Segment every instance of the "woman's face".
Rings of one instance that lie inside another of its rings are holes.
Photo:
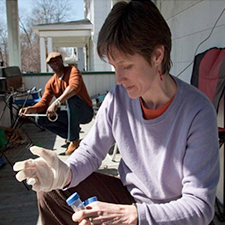
[[[125,55],[120,53],[117,49],[113,49],[113,59],[110,55],[108,58],[109,62],[115,69],[116,78],[116,82],[119,86],[120,85],[122,84],[127,91],[128,94],[130,98],[134,99],[140,97],[144,97],[150,89],[153,83],[157,76],[157,72],[156,68],[151,66],[149,62],[146,61],[144,57],[139,54],[129,55]]]

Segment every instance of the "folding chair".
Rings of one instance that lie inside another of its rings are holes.
[[[18,113],[21,108],[32,105],[38,102],[41,98],[41,89],[38,90],[34,87],[30,89],[25,88],[23,84],[22,78],[22,74],[19,67],[6,67],[1,70],[2,75],[6,78],[7,87],[5,93],[5,99],[4,97],[5,106],[2,113],[1,112],[0,121],[2,120],[6,108],[9,108],[10,112],[11,124],[11,128],[9,128],[8,137],[7,142],[2,150],[3,154],[7,150],[15,146],[10,142],[13,142],[14,136],[18,136],[18,131],[26,136],[26,141],[28,140],[26,148],[30,147],[33,143],[33,142],[26,131],[21,132],[20,129],[26,120],[30,121],[43,131],[43,128],[36,124],[34,120],[30,117],[25,119],[18,116]],[[9,164],[12,165],[8,159]]]
[[[216,47],[208,50],[195,56],[192,74],[191,80],[191,84],[193,85],[206,94],[213,104],[217,113],[219,108],[220,100],[224,97],[225,79],[225,48],[216,48]],[[220,210],[219,201],[216,197],[216,204],[219,212],[215,214],[221,222],[225,221],[225,206],[224,208],[225,200],[225,193],[223,193],[223,212]],[[225,128],[219,127],[218,128],[219,143],[220,147],[225,143]],[[225,189],[225,175],[224,178],[224,182],[223,186]],[[224,166],[224,172],[225,170],[225,164]]]
[[[42,89],[36,90],[36,87],[32,87],[31,89],[27,89],[23,83],[22,74],[19,67],[15,66],[11,66],[13,67],[7,67],[3,68],[2,73],[3,76],[6,77],[7,85],[7,106],[8,106],[10,110],[11,126],[13,127],[16,121],[19,122],[18,113],[20,109],[20,108],[33,105],[38,102],[41,98],[41,93]],[[27,119],[30,120],[30,121],[42,130],[44,130],[43,128],[36,124],[32,117]],[[21,123],[20,126],[22,125]]]
[[[99,95],[101,94],[99,94],[91,96],[91,97],[93,104],[94,114],[96,117],[97,112],[101,105],[107,93],[103,94]]]
[[[12,93],[9,99],[9,106],[10,110],[11,124],[13,125],[18,117],[19,110],[24,107],[31,106],[35,104],[40,101],[41,97],[41,93],[42,89],[36,90],[36,87],[33,87],[33,88],[21,93],[19,92]],[[37,124],[36,124],[34,120],[31,120],[31,118],[26,118],[28,119],[38,127],[42,130],[45,130]],[[13,113],[14,109],[16,113]]]

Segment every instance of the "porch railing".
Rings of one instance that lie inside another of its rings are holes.
[[[90,96],[93,96],[99,94],[103,94],[109,91],[115,84],[115,73],[112,71],[107,71],[91,72],[84,71],[86,72],[82,72],[82,75],[88,91]],[[53,74],[54,73],[26,73],[28,74],[23,74],[23,79],[24,83],[27,88],[34,87],[38,88],[36,89],[42,88],[43,92],[44,90],[45,85],[50,78]]]

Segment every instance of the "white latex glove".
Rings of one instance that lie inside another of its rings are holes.
[[[70,174],[70,167],[58,158],[57,154],[53,151],[44,149],[36,146],[31,146],[30,150],[34,155],[41,156],[36,159],[30,159],[20,162],[16,162],[13,167],[14,171],[20,171],[16,175],[16,179],[21,182],[22,180],[27,179],[27,184],[32,185],[32,189],[37,192],[39,191],[43,191],[47,192],[56,189],[61,189],[65,186]]]

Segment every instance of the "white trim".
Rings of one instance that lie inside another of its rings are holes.
[[[75,31],[63,30],[48,31],[50,30],[46,31],[39,31],[39,36],[42,37],[49,37],[47,36],[56,37],[72,37],[87,36],[91,36],[91,30],[73,30]]]
[[[64,29],[71,30],[75,30],[88,29],[92,29],[92,24],[83,24],[79,25],[71,24],[70,25],[66,24],[56,24],[52,25],[37,25],[32,27],[32,28],[34,31],[45,30],[66,30]]]
[[[46,52],[45,43],[45,39],[44,37],[40,37],[40,54],[41,68],[41,72],[46,72]]]
[[[52,37],[47,37],[47,49],[48,55],[53,51],[53,47],[52,44],[53,46],[52,41]],[[48,72],[53,72],[52,68],[48,65]]]

